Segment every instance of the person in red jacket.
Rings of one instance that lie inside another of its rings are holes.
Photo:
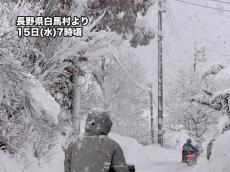
[[[109,172],[113,170],[115,172],[129,172],[128,167],[126,164],[124,154],[119,144],[113,140],[108,137],[108,133],[110,132],[112,126],[112,122],[107,112],[94,112],[89,114],[86,120],[85,133],[83,136],[79,136],[75,142],[70,144],[67,149],[65,153],[65,163],[64,161],[65,172]]]

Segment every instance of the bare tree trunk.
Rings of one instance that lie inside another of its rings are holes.
[[[78,57],[75,58],[74,63],[75,69],[78,69],[75,74],[73,86],[73,103],[72,120],[72,125],[73,133],[77,135],[81,134],[80,133],[80,115],[81,107],[80,103],[81,103],[80,99],[81,91],[80,79],[79,70],[80,69]]]
[[[93,75],[95,79],[100,87],[102,92],[103,99],[102,103],[103,101],[103,108],[106,109],[109,107],[109,101],[108,103],[107,98],[106,91],[104,86],[105,78],[105,59],[103,56],[101,64],[100,71],[96,72],[93,72]]]

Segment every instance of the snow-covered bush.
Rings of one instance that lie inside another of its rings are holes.
[[[18,39],[15,26],[15,20],[17,15],[33,15],[38,14],[38,6],[33,6],[32,2],[22,1],[18,2],[13,2],[9,2],[1,3],[0,8],[1,15],[0,16],[0,20],[4,20],[4,25],[0,26],[0,70],[0,135],[4,142],[6,142],[8,149],[13,150],[13,152],[20,156],[22,161],[27,161],[33,156],[38,158],[48,152],[48,147],[54,142],[58,129],[57,124],[58,118],[58,114],[60,110],[59,106],[36,79],[22,67],[21,63],[23,59],[31,58],[30,57],[31,52],[38,53],[38,51],[32,47],[31,42],[26,39]],[[44,99],[48,100],[47,104],[44,103]],[[3,28],[5,26],[7,30]]]
[[[11,57],[10,57],[8,53],[7,59],[3,56],[1,60],[0,73],[1,74],[0,81],[1,86],[0,119],[1,119],[0,126],[0,134],[4,139],[10,147],[9,149],[13,148],[16,152],[21,153],[26,148],[31,147],[34,152],[30,152],[38,157],[45,151],[45,147],[52,143],[54,140],[57,132],[57,128],[56,124],[58,119],[57,119],[60,109],[56,103],[47,93],[41,85],[39,85],[35,79],[29,75],[24,72],[18,64],[13,61],[9,61]],[[45,98],[48,102],[46,104],[42,103]]]
[[[196,100],[200,99],[204,100],[206,97],[203,92],[203,90],[214,90],[214,84],[212,80],[207,80],[206,79],[204,83],[200,83],[199,76],[201,75],[193,72],[195,71],[183,72],[178,75],[180,76],[177,82],[172,87],[169,92],[169,96],[166,100],[166,109],[169,114],[167,124],[172,129],[177,125],[183,125],[185,129],[193,131],[196,135],[196,137],[202,137],[207,131],[209,125],[213,123],[213,118],[218,119],[219,115],[214,113],[209,107],[201,105],[193,102]]]
[[[202,169],[202,171],[211,172],[228,172],[230,167],[229,161],[230,163],[230,157],[229,153],[230,149],[229,143],[230,137],[230,132],[228,131],[222,135],[217,138],[213,143],[213,145],[211,157],[209,161],[205,160],[202,160],[193,171],[198,172]]]
[[[229,165],[230,157],[229,153],[230,149],[229,141],[230,139],[230,132],[228,131],[227,131],[214,142],[212,154],[212,160],[213,162],[217,161],[219,165],[218,166],[223,169],[227,169],[225,171],[230,168],[230,163]]]
[[[223,133],[224,129],[229,128],[230,114],[230,107],[229,103],[230,95],[229,86],[226,84],[228,83],[229,67],[224,67],[224,66],[220,64],[218,65],[213,65],[204,71],[202,75],[201,81],[202,83],[203,79],[207,79],[208,77],[213,76],[213,80],[216,84],[216,89],[211,91],[209,90],[204,90],[204,92],[205,96],[200,96],[192,100],[193,101],[197,103],[208,107],[211,109],[213,109],[218,112],[219,111],[222,115],[223,116],[219,119],[218,130],[219,128],[218,135],[222,133]],[[221,81],[220,78],[225,78],[225,79]],[[220,87],[220,81],[222,85]]]

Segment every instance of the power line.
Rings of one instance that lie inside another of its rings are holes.
[[[174,16],[171,8],[169,2],[168,4],[168,0],[167,2],[166,0],[165,7],[167,11],[166,12],[166,16],[168,20],[169,24],[170,25],[168,26],[173,25],[171,26],[173,31],[175,32],[175,36],[177,44],[182,47],[183,47],[181,42],[180,39],[179,35],[177,31],[178,30],[176,26],[177,26],[175,21],[175,17]],[[168,14],[167,12],[168,10]]]
[[[176,23],[175,17],[171,8],[170,4],[168,0],[165,1],[166,7],[168,10],[170,16],[171,16],[173,24],[174,24],[176,30],[177,27],[175,26],[177,26]]]
[[[181,0],[174,0],[176,1],[191,5],[196,6],[197,6],[209,9],[216,10],[217,10],[217,11],[221,9],[213,7],[212,7],[200,4],[189,2]],[[230,12],[230,10],[222,9],[221,10],[221,11],[226,12]]]
[[[122,63],[120,61],[118,57],[114,54],[113,53],[113,57],[115,61],[116,61],[119,66],[128,77],[134,84],[135,86],[144,91],[148,92],[152,92],[152,88],[150,88],[145,85],[143,85],[137,82],[130,74],[126,69]],[[157,110],[157,105],[153,97],[153,102]]]
[[[184,52],[181,52],[185,54],[184,49],[184,47],[182,43],[179,35],[177,30],[178,30],[176,26],[177,26],[175,18],[173,14],[173,12],[171,8],[170,4],[168,0],[166,0],[165,6],[166,10],[166,15],[169,25],[174,32],[175,34],[175,40],[178,46],[180,46],[182,51]]]
[[[166,16],[170,24],[171,21],[172,28],[176,35],[177,37],[178,35],[178,33],[176,28],[175,19],[170,8],[171,7],[167,5],[167,0],[165,5],[166,11]]]
[[[117,62],[120,67],[132,82],[140,89],[147,92],[151,91],[151,89],[145,85],[143,85],[137,82],[129,73],[124,66],[120,61],[118,57],[115,55],[113,55],[114,60]]]
[[[176,69],[176,66],[173,60],[170,55],[167,45],[165,41],[163,41],[163,44],[167,54],[167,56],[169,59],[174,68],[172,69]]]
[[[228,4],[230,5],[230,2],[219,0],[208,0],[210,1],[214,1],[219,3]]]
[[[178,46],[181,46],[179,39],[179,37],[177,33],[177,31],[170,16],[169,13],[168,15],[166,11],[166,15],[169,26],[172,30],[173,33],[176,33],[174,34],[175,38],[174,36],[175,41]]]

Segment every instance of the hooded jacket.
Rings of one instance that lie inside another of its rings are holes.
[[[118,143],[111,139],[107,136],[110,131],[112,126],[112,122],[110,118],[106,112],[100,113],[93,113],[88,115],[86,122],[85,133],[83,136],[79,136],[75,142],[69,145],[68,149],[65,153],[65,160],[64,164],[65,168],[65,172],[108,172],[112,166],[115,172],[128,172],[128,168],[125,162],[125,158],[122,150]]]
[[[187,143],[183,145],[183,151],[187,153],[193,153],[198,152],[197,148],[195,147],[190,143]]]

